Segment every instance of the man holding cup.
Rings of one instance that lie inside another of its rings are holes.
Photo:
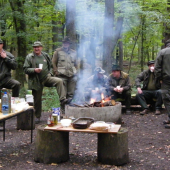
[[[131,88],[129,76],[128,74],[122,71],[121,70],[119,65],[113,65],[112,68],[112,73],[109,75],[108,80],[107,90],[109,95],[112,97],[110,98],[115,100],[119,98],[121,99],[125,99],[126,113],[127,114],[131,114],[130,106],[131,104]]]
[[[149,108],[147,104],[147,101],[150,101],[152,105],[155,105],[155,108],[152,109],[156,109],[155,115],[160,115],[161,113],[162,104],[163,104],[160,87],[161,87],[160,81],[155,82],[154,66],[155,61],[152,60],[147,63],[148,67],[149,68],[138,75],[135,81],[138,93],[137,93],[136,97],[140,105],[142,106],[143,110],[144,111],[140,112],[141,115],[148,114],[149,110]],[[143,82],[143,86],[141,89],[141,82]],[[156,104],[153,100],[153,98],[156,99]]]
[[[43,88],[44,86],[49,87],[56,87],[57,92],[61,103],[67,103],[64,87],[62,79],[56,77],[52,77],[52,65],[51,60],[48,54],[42,51],[43,47],[42,43],[40,41],[36,41],[33,45],[33,52],[27,55],[25,61],[24,65],[23,67],[26,74],[28,74],[28,88],[33,91],[32,92],[34,97],[34,106],[36,119],[36,123],[39,123],[40,121],[41,114],[42,108],[42,94]]]

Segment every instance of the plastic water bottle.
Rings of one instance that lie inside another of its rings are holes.
[[[2,104],[2,109],[1,109],[3,114],[5,115],[9,113],[9,99],[7,93],[8,92],[4,92],[4,95],[2,97],[2,102],[1,106]]]

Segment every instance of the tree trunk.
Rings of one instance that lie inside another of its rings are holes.
[[[123,17],[118,17],[114,33],[113,31],[114,17],[114,0],[110,1],[111,0],[106,0],[105,3],[105,12],[104,29],[103,47],[103,64],[104,68],[106,71],[106,73],[110,73],[110,72],[112,65],[112,60],[113,62],[112,55],[114,50],[120,37],[121,37],[123,21]],[[121,0],[117,1],[121,3],[123,1]],[[121,12],[122,11],[118,12],[121,13]]]
[[[110,72],[112,65],[112,57],[113,35],[114,18],[114,0],[110,1],[111,0],[105,0],[105,14],[104,25],[103,42],[103,68],[105,69],[106,73],[110,73]]]
[[[52,30],[52,39],[53,45],[52,50],[54,51],[58,46],[57,47],[58,36],[58,32],[57,21],[52,20],[52,25],[53,23]]]
[[[71,48],[74,49],[76,49],[76,43],[75,45],[76,39],[76,31],[75,27],[76,15],[76,0],[66,0],[66,35],[69,36],[74,43],[71,44]]]
[[[142,25],[141,38],[141,71],[145,70],[144,69],[144,63],[143,65],[144,59],[144,16],[142,16],[142,20],[141,27]]]
[[[123,42],[121,41],[119,41],[119,64],[122,71],[123,69]]]
[[[17,58],[18,66],[16,70],[17,73],[15,78],[20,82],[22,87],[24,86],[24,82],[26,81],[25,77],[25,73],[23,71],[23,66],[26,54],[26,24],[24,15],[24,5],[25,1],[23,0],[9,0],[11,8],[13,12],[13,18],[16,32],[17,38],[18,57]]]
[[[170,40],[170,27],[168,26],[169,24],[168,25],[164,23],[164,35],[163,33],[164,37],[163,43],[164,42],[165,43],[169,38]],[[169,14],[170,10],[170,0],[167,0],[167,11]],[[162,46],[163,49],[165,46]]]

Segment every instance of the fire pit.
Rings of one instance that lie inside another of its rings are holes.
[[[91,106],[91,104],[89,105],[75,105],[77,104],[67,105],[65,107],[65,115],[69,117],[72,116],[76,117],[74,118],[85,117],[90,117],[94,118],[95,121],[99,121],[112,122],[116,123],[114,122],[120,123],[121,121],[121,104],[120,102],[116,102],[114,106],[112,105],[108,105],[104,107],[101,107],[100,104],[96,107]]]

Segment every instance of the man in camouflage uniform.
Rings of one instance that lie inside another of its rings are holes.
[[[57,48],[54,53],[52,60],[53,67],[53,71],[55,76],[61,78],[63,81],[66,93],[66,97],[67,99],[71,99],[73,98],[74,90],[75,92],[76,80],[77,64],[76,51],[75,51],[71,49],[70,48],[71,41],[69,37],[65,37],[62,42],[63,42],[63,44],[61,48]]]
[[[162,123],[166,126],[164,127],[170,129],[170,65],[169,67],[170,59],[170,39],[165,42],[165,48],[159,51],[159,52],[156,59],[155,64],[155,75],[156,81],[161,82],[161,90],[163,102],[167,111],[168,116],[168,120],[167,120]]]
[[[85,97],[86,101],[89,101],[91,97],[92,98],[97,99],[95,100],[100,101],[101,99],[101,93],[105,94],[104,95],[105,98],[106,96],[106,85],[108,78],[105,74],[104,76],[105,71],[106,70],[104,70],[100,67],[96,67],[94,70],[94,75],[90,76],[87,81],[85,89]]]
[[[63,103],[68,102],[66,101],[65,92],[62,79],[56,77],[52,77],[52,69],[51,71],[52,65],[51,60],[48,54],[42,51],[43,47],[42,43],[38,41],[33,43],[33,52],[27,55],[25,61],[24,65],[23,67],[26,74],[28,74],[28,88],[31,89],[34,97],[34,104],[36,120],[36,124],[40,122],[41,113],[42,109],[42,94],[43,88],[44,86],[49,87],[56,87],[57,92],[59,96],[60,102]],[[43,64],[43,68],[39,68],[39,64]]]
[[[108,80],[108,84],[107,91],[108,89],[108,94],[112,96],[110,97],[115,100],[118,98],[125,99],[126,113],[127,114],[131,114],[130,105],[131,107],[131,88],[129,76],[128,74],[122,71],[118,65],[113,65],[112,68],[112,73],[109,75]]]
[[[11,89],[12,89],[12,97],[19,97],[20,83],[19,81],[18,83],[18,81],[11,78],[11,70],[15,70],[17,66],[17,64],[14,57],[11,53],[8,52],[3,49],[3,42],[0,38],[0,89],[4,88]]]
[[[140,105],[142,106],[143,110],[143,111],[139,113],[142,115],[144,115],[149,113],[149,108],[147,104],[147,100],[148,101],[153,105],[155,105],[155,108],[153,109],[156,109],[155,115],[159,115],[161,114],[162,104],[163,103],[162,100],[161,92],[160,88],[161,86],[160,82],[156,82],[155,80],[154,65],[155,61],[152,60],[147,63],[148,67],[148,69],[140,73],[137,77],[135,81],[135,82],[137,89],[138,93],[137,93],[136,97]],[[154,104],[153,98],[157,99],[156,100],[156,103]],[[143,85],[141,88],[141,84],[143,81]]]

